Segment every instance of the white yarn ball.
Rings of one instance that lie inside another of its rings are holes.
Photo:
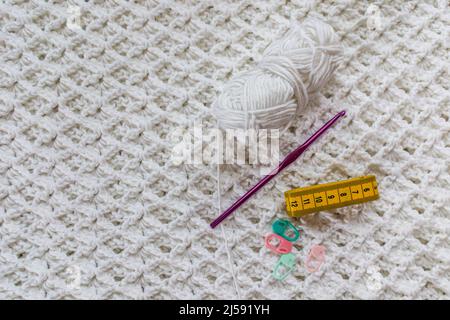
[[[342,60],[342,48],[338,42],[338,38],[331,26],[316,19],[308,19],[303,24],[292,29],[282,38],[269,45],[264,52],[262,61],[252,70],[239,74],[226,84],[222,92],[213,104],[213,112],[218,120],[219,127],[226,129],[230,128],[237,129],[275,129],[284,130],[288,128],[298,112],[307,105],[309,95],[316,92],[322,88],[330,78],[332,74]]]

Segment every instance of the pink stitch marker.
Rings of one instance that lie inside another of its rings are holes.
[[[286,254],[292,251],[292,244],[291,242],[276,234],[271,233],[266,236],[265,241],[265,246],[269,249],[275,253],[280,254]],[[277,240],[277,244],[273,245],[272,242],[273,238]]]
[[[306,267],[309,272],[314,272],[318,271],[325,260],[325,252],[326,248],[324,246],[318,245],[313,245],[311,248],[305,264]]]
[[[327,130],[340,118],[345,115],[345,111],[341,111],[326,123],[307,140],[301,145],[296,149],[286,156],[286,157],[279,165],[279,166],[270,173],[262,178],[260,181],[242,196],[232,205],[226,210],[209,225],[214,228],[230,215],[260,189],[266,184],[270,181],[280,172],[288,166],[293,162],[315,141]]]

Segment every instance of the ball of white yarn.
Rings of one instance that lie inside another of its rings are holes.
[[[309,95],[321,89],[330,78],[332,74],[342,60],[342,48],[338,42],[338,38],[331,26],[316,19],[308,19],[301,25],[291,29],[285,36],[269,45],[264,52],[262,60],[254,69],[236,76],[230,82],[226,84],[222,92],[213,104],[213,112],[218,120],[219,127],[226,129],[230,128],[237,129],[278,129],[283,130],[289,127],[296,115],[308,102]]]

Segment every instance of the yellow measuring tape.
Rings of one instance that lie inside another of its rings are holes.
[[[287,214],[292,217],[300,217],[310,213],[337,208],[350,205],[357,204],[378,199],[379,197],[376,180],[375,176],[371,175],[337,182],[328,183],[290,190],[285,192]]]

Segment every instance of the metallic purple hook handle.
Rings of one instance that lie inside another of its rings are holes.
[[[265,176],[254,186],[249,190],[234,203],[210,224],[211,227],[214,228],[230,215],[237,209],[246,201],[260,189],[271,180],[280,172],[288,166],[293,162],[318,138],[327,130],[341,117],[345,115],[345,111],[341,111],[326,123],[307,140],[293,151],[289,154],[286,157],[271,173]]]

